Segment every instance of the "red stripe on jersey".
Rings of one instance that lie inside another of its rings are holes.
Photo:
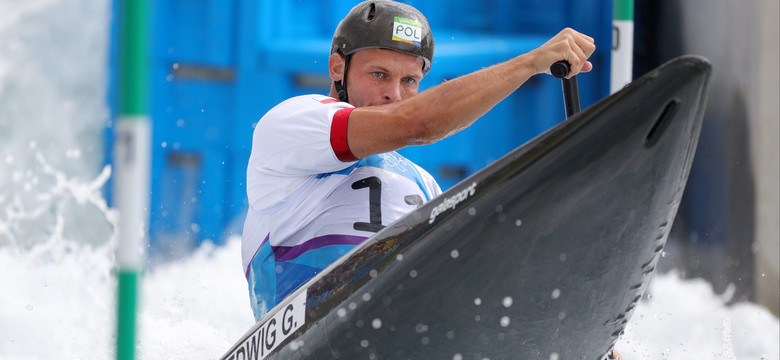
[[[325,104],[335,103],[339,102],[338,100],[330,98],[328,98],[320,101],[320,103]]]
[[[347,141],[347,130],[349,115],[354,108],[346,108],[337,111],[334,115],[331,127],[331,133],[330,140],[332,148],[338,159],[343,162],[349,162],[359,160],[352,154]]]

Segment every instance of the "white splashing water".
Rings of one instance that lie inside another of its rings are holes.
[[[624,334],[616,346],[626,360],[639,359],[688,359],[717,360],[748,359],[775,360],[780,359],[780,322],[766,308],[750,303],[739,303],[729,306],[724,305],[724,299],[714,293],[710,284],[702,279],[681,280],[675,271],[669,273],[655,276],[648,290],[653,297],[649,300],[640,301]]]
[[[110,2],[105,0],[0,0],[0,271],[4,287],[0,294],[0,359],[113,359],[115,315],[114,213],[107,206],[101,194],[112,169],[101,166],[103,155],[102,133],[107,121],[107,54]],[[188,257],[147,271],[142,280],[139,322],[139,359],[203,359],[219,357],[253,322],[240,263],[240,239],[234,238],[218,249],[207,244]],[[674,273],[657,277],[651,285],[652,300],[642,301],[617,346],[627,360],[650,359],[779,359],[780,353],[778,320],[761,307],[746,302],[727,307],[704,280],[681,281]]]

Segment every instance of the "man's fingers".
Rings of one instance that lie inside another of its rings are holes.
[[[612,350],[610,355],[610,359],[619,360],[624,360],[624,359],[616,350]]]
[[[593,65],[588,60],[595,50],[594,39],[589,36],[580,33],[570,28],[565,28],[539,48],[534,50],[535,54],[539,54],[535,70],[539,72],[550,73],[549,66],[553,63],[560,60],[567,60],[571,66],[570,72],[567,78],[582,72],[592,71]]]
[[[591,62],[590,61],[586,61],[583,67],[580,72],[588,72],[592,70],[593,68],[593,66]]]
[[[570,28],[566,28],[557,35],[558,39],[558,45],[562,58],[571,64],[571,70],[568,77],[574,76],[581,72],[586,72],[592,70],[592,63],[586,61],[595,50],[595,45],[592,38],[586,35],[580,33]]]

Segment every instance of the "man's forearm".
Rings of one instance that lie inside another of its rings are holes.
[[[593,65],[586,61],[596,48],[593,39],[570,29],[565,29],[537,49],[504,62],[460,77],[436,86],[417,95],[395,103],[380,106],[357,108],[350,116],[347,134],[350,149],[356,157],[361,158],[374,154],[395,150],[408,146],[433,143],[466,128],[527,81],[534,74],[547,71],[550,65],[559,60],[567,60],[571,65],[570,75],[575,75],[581,71],[590,71]]]

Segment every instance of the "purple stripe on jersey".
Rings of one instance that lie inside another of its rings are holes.
[[[362,243],[367,237],[344,235],[327,235],[311,239],[302,244],[296,246],[290,247],[281,246],[277,247],[272,247],[277,262],[289,261],[294,259],[308,251],[331,245],[356,245]]]
[[[246,269],[245,275],[248,280],[250,272],[252,262],[259,252],[259,251],[267,241],[268,242],[270,238],[270,232],[261,243],[252,257],[249,262]]]

